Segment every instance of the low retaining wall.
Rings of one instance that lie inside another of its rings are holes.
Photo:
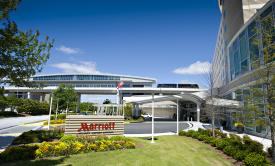
[[[79,134],[98,135],[102,134],[107,135],[123,135],[124,133],[124,117],[122,116],[114,116],[94,115],[69,115],[66,117],[65,128],[65,134]]]

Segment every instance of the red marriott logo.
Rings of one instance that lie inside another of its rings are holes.
[[[88,131],[103,130],[114,130],[115,126],[115,122],[111,122],[107,123],[93,123],[89,124],[85,123],[81,123],[81,127],[77,130],[80,132],[81,131]]]

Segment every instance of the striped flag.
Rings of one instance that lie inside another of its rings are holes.
[[[117,89],[119,89],[123,87],[124,82],[122,81],[117,84]]]

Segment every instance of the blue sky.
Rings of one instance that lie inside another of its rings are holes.
[[[16,11],[12,13],[12,19],[16,21],[21,29],[38,29],[42,36],[48,35],[51,38],[55,39],[54,47],[51,52],[51,56],[42,73],[62,73],[67,72],[100,73],[108,73],[132,75],[156,78],[159,83],[177,83],[190,81],[202,84],[205,80],[202,69],[201,68],[211,61],[213,55],[219,24],[220,14],[216,0],[115,0],[23,0]]]

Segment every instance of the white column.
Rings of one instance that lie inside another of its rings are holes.
[[[27,91],[27,99],[28,99],[32,98],[29,96],[31,96],[29,91],[28,93]]]
[[[152,138],[151,143],[155,143],[154,140],[154,92],[152,95]]]
[[[197,103],[197,122],[200,122],[200,105],[201,104]]]
[[[179,102],[177,98],[177,135],[179,135]]]

